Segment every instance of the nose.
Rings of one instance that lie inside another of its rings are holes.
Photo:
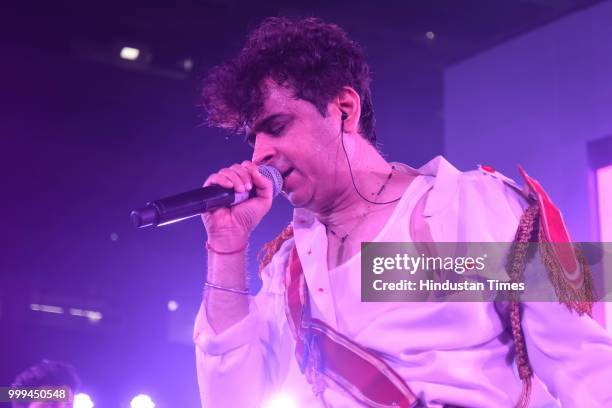
[[[252,157],[252,162],[256,164],[263,164],[270,163],[274,158],[277,154],[277,150],[272,139],[264,134],[263,133],[257,135],[255,139],[255,144]]]

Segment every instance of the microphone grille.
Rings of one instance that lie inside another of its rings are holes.
[[[258,170],[262,175],[272,181],[273,185],[273,197],[277,196],[281,191],[283,187],[283,181],[281,173],[274,167],[267,165],[259,165]]]

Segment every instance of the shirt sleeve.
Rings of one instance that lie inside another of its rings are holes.
[[[256,296],[249,299],[249,314],[240,321],[221,333],[216,334],[208,323],[204,303],[202,302],[195,321],[194,336],[198,382],[202,406],[206,408],[229,407],[260,407],[267,397],[281,382],[286,372],[290,356],[290,336],[284,315],[284,290],[283,279],[292,240],[288,240],[281,247],[271,262],[262,272],[262,288]]]
[[[612,338],[609,333],[587,314],[581,315],[556,301],[546,302],[523,302],[521,321],[529,359],[536,375],[544,384],[552,395],[557,398],[563,407],[612,407],[612,388],[609,384],[612,373]],[[527,205],[526,200],[503,176],[499,178],[476,171],[461,174],[457,179],[456,205],[450,206],[451,214],[446,217],[457,215],[459,220],[458,225],[457,240],[467,242],[508,242],[513,240],[523,211]],[[546,273],[544,265],[528,268],[524,273]],[[531,262],[541,262],[538,254]],[[452,208],[456,208],[457,214],[453,213]]]
[[[612,389],[609,382],[612,377],[612,341],[609,333],[588,315],[579,315],[564,305],[557,302],[524,302],[522,324],[529,358],[536,374],[544,383],[552,395],[559,399],[562,407],[612,407]]]

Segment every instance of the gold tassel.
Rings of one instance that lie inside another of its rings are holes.
[[[511,331],[515,347],[517,367],[522,384],[522,391],[516,406],[518,408],[526,408],[529,402],[531,391],[531,378],[534,373],[530,364],[521,324],[521,313],[520,304],[517,292],[512,292],[509,306]],[[539,207],[535,203],[527,209],[522,216],[511,249],[506,267],[509,275],[513,282],[521,282],[526,265],[528,250],[533,237],[533,232],[536,227],[539,214]]]
[[[579,266],[582,270],[584,279],[582,286],[578,290],[571,286],[564,276],[564,272],[553,252],[552,244],[547,240],[542,227],[537,224],[540,211],[538,204],[533,204],[526,210],[521,218],[508,260],[507,271],[512,281],[517,282],[521,281],[526,267],[527,253],[530,244],[534,239],[534,230],[538,228],[537,237],[539,244],[541,258],[557,295],[560,301],[581,315],[585,313],[591,315],[593,302],[595,301],[593,279],[586,261],[578,247],[574,247]],[[516,408],[527,408],[529,404],[533,371],[528,356],[521,325],[521,313],[518,293],[512,292],[510,306],[510,318],[512,335],[515,345],[517,366],[522,383],[522,390]]]
[[[257,256],[259,263],[259,268],[258,272],[261,279],[261,273],[266,266],[270,263],[274,255],[280,248],[285,241],[289,239],[293,236],[293,227],[290,223],[279,235],[272,240],[268,242],[262,247]]]
[[[531,378],[529,377],[523,380],[523,382],[522,391],[519,399],[517,403],[516,408],[527,408],[529,405],[530,398],[531,392]]]
[[[560,303],[565,304],[570,310],[574,310],[580,315],[587,314],[592,316],[592,307],[595,297],[593,287],[593,279],[585,259],[580,250],[574,246],[574,250],[578,261],[578,267],[581,268],[583,276],[583,282],[579,289],[574,288],[566,279],[562,268],[554,253],[552,245],[546,238],[542,230],[539,232],[540,250],[542,261],[548,273],[549,278],[554,288]]]

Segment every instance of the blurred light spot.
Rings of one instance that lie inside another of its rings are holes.
[[[84,393],[79,393],[75,395],[74,399],[73,408],[93,408],[94,404],[91,398],[88,394]]]
[[[435,33],[431,31],[427,31],[425,35],[427,39],[432,40],[435,38]]]
[[[154,408],[155,406],[154,402],[153,401],[149,395],[143,394],[139,394],[132,399],[130,403],[130,407],[133,408]]]
[[[88,310],[85,310],[77,308],[70,308],[69,310],[69,314],[73,316],[83,317],[88,319],[92,322],[97,322],[101,320],[103,316],[101,312]]]
[[[103,318],[102,313],[95,311],[89,311],[89,312],[87,316],[90,321],[91,322],[95,323],[100,321]]]
[[[264,408],[298,408],[298,406],[294,399],[289,395],[285,393],[281,393],[274,396],[269,400],[267,402],[264,406]]]
[[[171,300],[167,302],[167,307],[169,311],[173,312],[177,310],[179,306],[177,302],[173,300]]]
[[[75,316],[80,316],[85,317],[85,310],[74,308],[70,308],[69,310],[69,314]]]
[[[190,58],[186,58],[188,59],[183,60],[182,64],[183,68],[187,71],[191,71],[193,67],[193,60],[190,59]]]
[[[119,238],[118,234],[116,233],[111,233],[110,236],[111,241],[117,241]]]
[[[31,304],[30,307],[31,310],[36,311],[50,313],[60,314],[64,313],[64,309],[62,307],[49,305],[39,304]]]
[[[128,47],[126,46],[121,49],[120,54],[121,58],[128,60],[136,60],[140,54],[140,50],[136,48]]]

